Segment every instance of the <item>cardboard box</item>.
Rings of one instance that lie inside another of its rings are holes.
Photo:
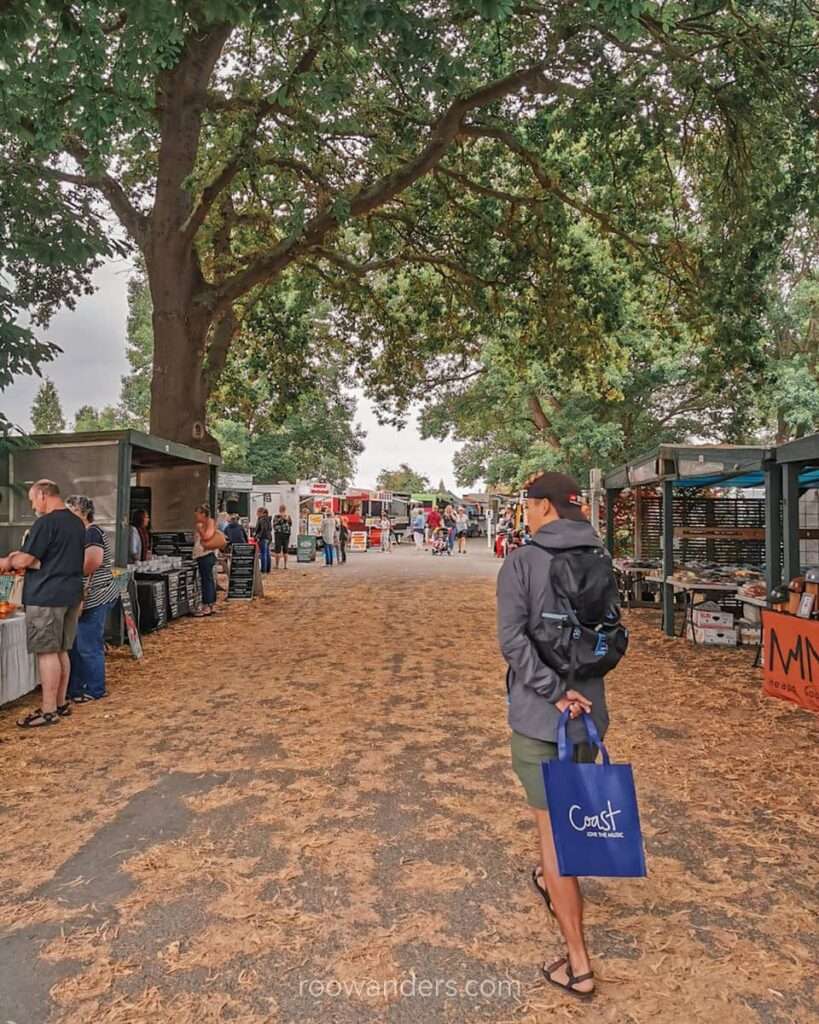
[[[688,639],[693,639],[697,644],[705,646],[724,646],[737,647],[737,630],[732,627],[707,627],[689,626],[687,632]]]
[[[712,628],[734,628],[734,618],[733,613],[729,612],[706,610],[695,608],[693,610],[693,622],[695,627]]]

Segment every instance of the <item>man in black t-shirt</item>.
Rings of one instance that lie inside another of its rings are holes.
[[[71,708],[66,696],[70,672],[69,650],[73,647],[83,594],[83,571],[85,544],[85,528],[81,520],[64,506],[57,484],[41,479],[30,488],[29,498],[37,517],[21,549],[0,560],[0,572],[16,569],[27,569],[22,593],[26,616],[27,645],[29,652],[37,654],[43,705],[18,722],[22,728],[31,728],[55,724],[70,713]]]

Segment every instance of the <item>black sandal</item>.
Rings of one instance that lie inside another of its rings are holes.
[[[37,708],[22,719],[17,721],[17,726],[21,728],[35,728],[54,725],[59,723],[59,716],[57,712],[43,712],[41,708]]]
[[[82,693],[78,696],[69,698],[75,704],[83,704],[92,702],[96,699],[86,693]]]
[[[573,975],[571,966],[568,956],[560,959],[548,967],[544,965],[541,969],[546,981],[556,987],[580,999],[589,1000],[594,996],[596,990],[582,991],[575,988],[576,984],[586,981],[593,980],[595,974],[591,971],[585,974],[577,976]],[[563,965],[568,965],[568,978],[566,983],[553,979],[551,975]]]
[[[546,888],[542,873],[538,865],[532,871],[531,877],[534,886],[543,899],[550,914],[556,918],[556,914],[548,892]],[[538,878],[544,881],[543,885],[539,884]]]
[[[71,715],[72,709],[70,701],[65,701],[67,702],[61,705],[57,705],[56,712],[61,717],[67,717]]]

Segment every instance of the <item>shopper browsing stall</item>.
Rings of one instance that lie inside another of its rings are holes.
[[[23,594],[26,616],[27,647],[30,653],[36,654],[42,690],[42,705],[17,722],[22,729],[56,725],[60,717],[70,714],[71,708],[66,696],[70,672],[69,651],[74,644],[83,592],[85,530],[81,521],[64,506],[57,483],[41,479],[29,489],[29,499],[37,517],[24,543],[23,548],[0,560],[0,572],[18,569],[26,569]]]
[[[238,514],[232,514],[224,532],[227,540],[231,545],[236,544],[247,543],[248,539],[247,534],[240,521]]]
[[[118,598],[118,589],[113,577],[113,553],[108,535],[94,523],[94,503],[88,496],[72,495],[66,498],[66,507],[77,516],[85,527],[85,549],[83,569],[84,578],[82,611],[78,621],[76,638],[70,653],[70,673],[68,696],[74,703],[82,703],[106,697],[106,687],[104,636],[106,615],[110,606]]]
[[[202,597],[202,608],[195,614],[199,617],[211,615],[215,611],[216,599],[216,584],[214,574],[216,562],[216,552],[223,549],[227,542],[227,536],[217,529],[215,521],[212,517],[209,506],[203,504],[196,507],[194,514],[195,519],[193,556],[197,563],[200,578]]]

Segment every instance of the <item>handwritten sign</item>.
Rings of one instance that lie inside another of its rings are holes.
[[[352,531],[350,537],[349,550],[353,552],[367,552],[367,535],[366,531]]]
[[[763,609],[762,614],[764,659],[763,668],[763,691],[768,695],[795,703],[808,710],[819,712],[819,622]]]

